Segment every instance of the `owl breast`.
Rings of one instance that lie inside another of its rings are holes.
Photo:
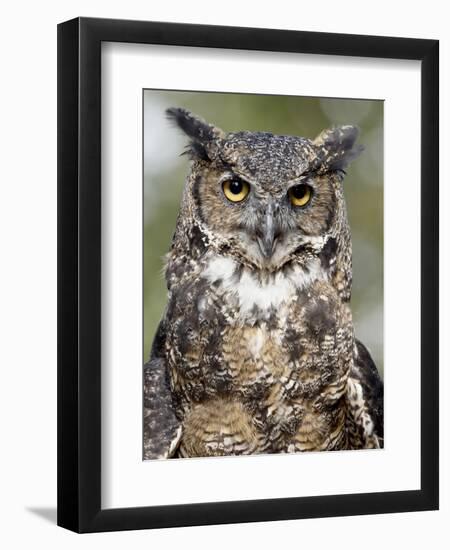
[[[343,402],[353,347],[353,332],[350,310],[341,301],[318,263],[302,266],[291,266],[282,271],[264,275],[250,271],[227,257],[209,256],[196,273],[191,273],[176,288],[169,303],[170,319],[177,319],[168,329],[166,343],[171,385],[185,432],[181,446],[181,453],[190,456],[204,456],[221,454],[248,454],[256,452],[289,452],[301,450],[321,450],[345,447],[345,408]]]

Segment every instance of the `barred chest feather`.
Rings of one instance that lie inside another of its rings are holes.
[[[346,447],[344,394],[352,358],[353,330],[349,308],[343,304],[318,263],[312,263],[305,268],[295,266],[278,273],[261,277],[243,268],[230,258],[212,256],[202,270],[181,284],[169,304],[173,308],[170,317],[177,320],[169,328],[167,353],[170,365],[172,391],[177,398],[179,414],[183,419],[185,433],[180,449],[186,456],[331,449]]]

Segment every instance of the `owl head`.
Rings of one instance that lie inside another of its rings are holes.
[[[342,184],[347,164],[359,154],[362,148],[354,145],[359,131],[353,126],[343,126],[323,131],[313,140],[302,137],[275,135],[271,133],[242,131],[228,133],[181,108],[167,109],[167,115],[190,139],[186,152],[192,160],[191,172],[186,185],[184,199],[184,216],[208,238],[208,243],[220,253],[230,255],[251,268],[273,272],[292,262],[306,265],[311,258],[324,258],[330,262],[343,246],[350,247],[349,235]]]

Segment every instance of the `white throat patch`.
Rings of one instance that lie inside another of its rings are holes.
[[[201,276],[211,283],[219,283],[222,290],[233,294],[238,298],[241,314],[247,314],[252,312],[256,306],[259,310],[266,311],[273,308],[278,308],[295,296],[298,290],[306,289],[316,280],[323,280],[328,277],[320,264],[319,260],[310,261],[307,271],[298,266],[287,272],[280,271],[269,276],[267,281],[261,282],[249,269],[245,267],[239,278],[237,271],[239,265],[233,259],[223,256],[213,256]]]

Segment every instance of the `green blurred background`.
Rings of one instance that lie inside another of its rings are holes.
[[[144,90],[144,360],[148,359],[153,338],[166,303],[166,289],[163,274],[163,257],[168,251],[175,225],[185,177],[189,168],[189,158],[180,155],[188,139],[166,120],[164,110],[173,106],[187,108],[226,131],[252,130],[314,138],[322,129],[339,124],[357,124],[361,131],[359,142],[365,146],[365,151],[348,169],[344,185],[353,240],[353,287],[352,306],[356,335],[368,347],[381,374],[383,374],[383,101],[301,97]]]

